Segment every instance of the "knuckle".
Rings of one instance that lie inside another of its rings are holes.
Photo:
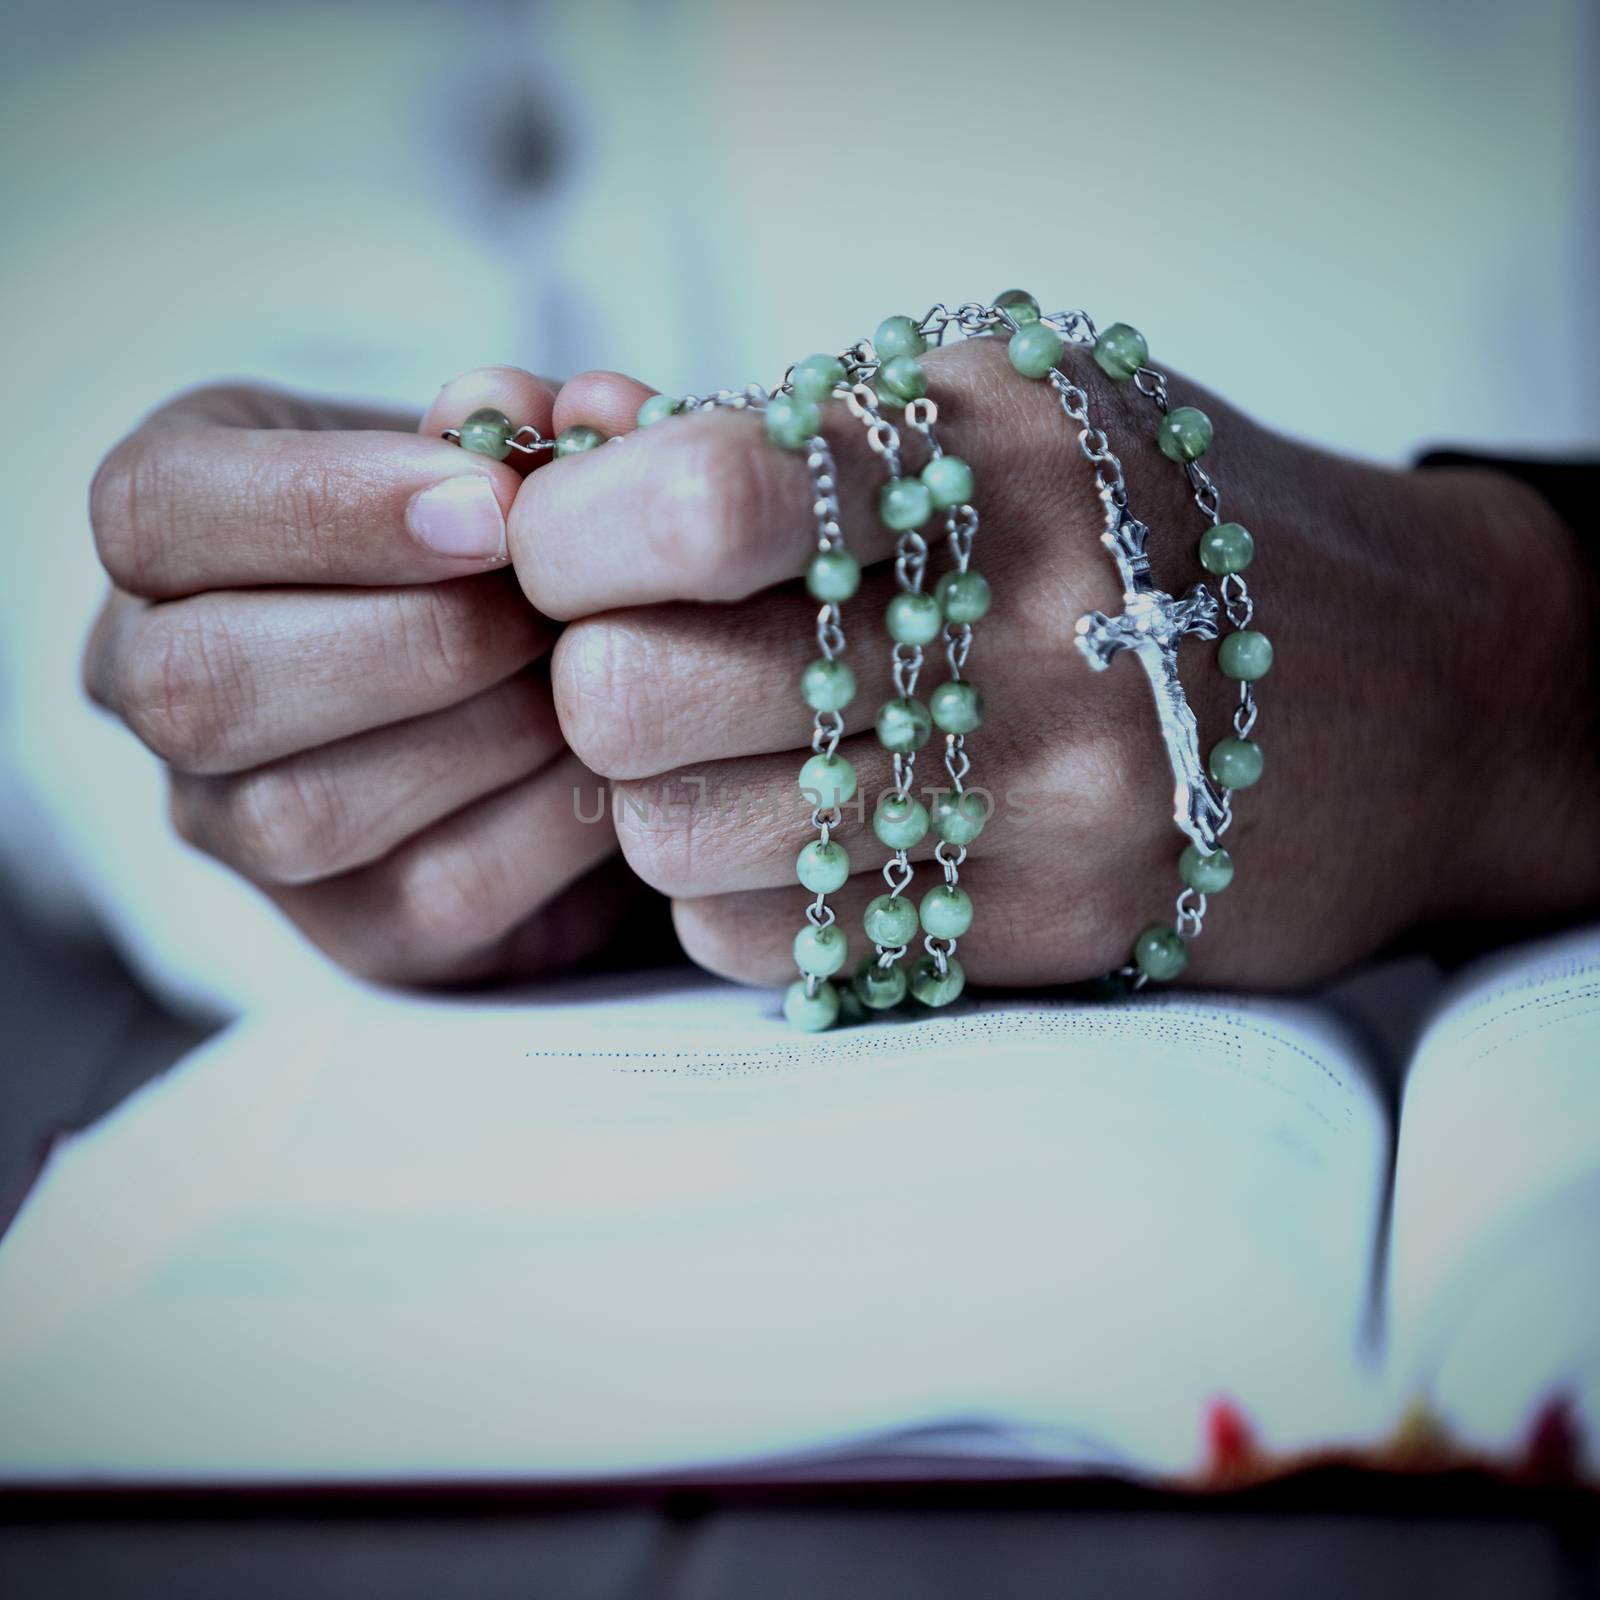
[[[135,434],[119,443],[99,464],[90,487],[90,521],[99,560],[117,587],[132,594],[149,594],[155,590],[159,557],[175,475],[170,455],[152,443],[147,435]]]
[[[234,858],[246,875],[263,881],[291,885],[308,883],[335,875],[342,868],[348,831],[342,794],[317,762],[303,759],[245,775],[229,782],[225,803],[226,829]]]
[[[781,452],[760,448],[744,430],[730,428],[709,429],[686,449],[660,492],[666,499],[645,522],[655,558],[671,571],[694,575],[708,599],[742,599],[770,580],[772,529],[793,519],[794,482],[785,482],[791,465]]]
[[[128,659],[120,704],[121,715],[137,737],[164,760],[181,771],[223,770],[254,710],[252,682],[226,627],[198,606],[153,611]]]
[[[574,623],[563,632],[552,661],[552,688],[563,737],[585,766],[605,777],[639,777],[649,772],[654,751],[659,748],[664,710],[649,650],[634,627],[615,621],[595,619]]]
[[[393,652],[395,671],[427,693],[445,696],[480,682],[499,651],[497,635],[490,609],[481,603],[481,597],[448,583],[396,592],[389,599],[392,625],[380,630],[386,652]]]
[[[740,974],[730,970],[730,961],[736,961],[739,943],[726,917],[718,914],[716,900],[681,898],[672,899],[671,907],[674,930],[685,953],[696,965],[716,975],[737,978]]]
[[[104,710],[115,711],[116,654],[112,646],[116,631],[116,600],[112,596],[102,605],[83,648],[79,665],[79,678],[82,691],[90,702]]]
[[[694,893],[699,865],[712,849],[716,826],[704,779],[694,774],[681,774],[670,779],[614,782],[612,792],[613,817],[620,848],[633,871],[649,886],[670,897]]]
[[[176,834],[187,843],[208,854],[216,854],[206,825],[204,808],[188,783],[174,773],[168,773],[167,807],[168,818]]]
[[[1115,828],[1126,813],[1129,795],[1151,793],[1151,787],[1142,784],[1147,755],[1146,742],[1137,737],[1138,721],[1135,717],[1126,728],[1107,720],[1082,728],[1063,754],[1063,762],[1055,780],[1064,799],[1074,807],[1078,815],[1096,827]]]
[[[492,941],[504,931],[501,905],[503,886],[493,861],[476,850],[441,849],[422,842],[401,851],[393,860],[389,894],[395,939],[407,962],[427,964],[466,953]]]
[[[729,586],[722,598],[739,599],[771,581],[774,549],[773,531],[793,521],[794,507],[801,502],[795,491],[794,462],[788,452],[743,445],[727,464],[726,489],[720,501],[721,523],[717,530]]]
[[[776,983],[790,975],[793,966],[783,937],[775,934],[769,916],[751,917],[750,908],[742,907],[743,895],[722,895],[703,898],[680,898],[672,900],[673,927],[686,954],[696,965],[717,976],[744,983]]]
[[[244,507],[252,524],[271,533],[274,546],[297,571],[316,572],[329,566],[338,546],[333,527],[341,500],[349,485],[340,481],[331,464],[305,460],[293,435],[265,434],[256,436]]]

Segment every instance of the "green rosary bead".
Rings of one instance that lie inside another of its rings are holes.
[[[585,425],[578,425],[563,430],[554,440],[554,455],[558,458],[589,452],[605,443],[605,436],[596,429]]]
[[[846,984],[825,982],[844,968],[850,942],[825,907],[826,927],[808,923],[793,938],[794,959],[808,979],[787,988],[784,1012],[801,1029],[820,1029],[897,1004],[908,992],[928,1006],[949,1005],[965,991],[965,970],[944,949],[969,933],[975,912],[966,889],[946,882],[911,902],[901,890],[873,898],[863,915],[866,932],[890,954],[887,966],[868,958]],[[783,388],[762,407],[765,431],[778,447],[805,453],[821,431],[822,406],[860,377],[865,357],[886,428],[897,406],[919,424],[929,382],[920,358],[930,341],[914,318],[891,315],[877,327],[871,348],[853,346],[844,358],[820,352],[793,364]],[[911,673],[922,649],[944,636],[952,653],[964,655],[972,626],[992,610],[991,586],[980,573],[960,571],[942,575],[932,593],[903,589],[889,601],[886,618],[897,664]],[[965,559],[960,517],[970,518],[976,478],[967,461],[940,455],[911,477],[895,477],[879,488],[878,510],[883,525],[920,551],[918,533],[936,512],[950,513],[959,559]],[[800,786],[820,816],[820,837],[807,842],[796,857],[796,877],[814,895],[827,895],[850,884],[850,853],[829,834],[838,809],[858,796],[858,776],[849,759],[814,749],[799,769]],[[957,675],[928,692],[926,704],[907,693],[880,704],[874,724],[881,744],[898,757],[912,755],[942,730],[953,747],[984,722],[984,703],[976,686]],[[872,830],[900,861],[932,831],[953,848],[965,850],[982,834],[990,809],[983,794],[941,793],[929,804],[897,791],[879,798]],[[1068,340],[1042,317],[1038,300],[1014,288],[994,300],[1012,366],[1026,378],[1058,382]],[[1145,927],[1133,945],[1133,963],[1147,979],[1170,980],[1186,972],[1189,950],[1181,930],[1194,920],[1180,913],[1175,924]],[[827,657],[809,662],[801,674],[801,696],[819,717],[837,719],[857,695],[856,675],[845,662]],[[807,589],[823,606],[836,607],[859,592],[862,571],[855,557],[825,539],[806,570]],[[1197,462],[1214,444],[1213,423],[1198,407],[1179,406],[1160,416],[1156,439],[1163,454],[1182,465]],[[1139,377],[1148,362],[1148,344],[1139,330],[1119,321],[1097,334],[1091,354],[1102,373],[1118,383]],[[1225,738],[1210,748],[1206,768],[1213,782],[1229,791],[1253,786],[1263,774],[1263,751],[1247,738]],[[1218,646],[1219,671],[1247,685],[1267,675],[1274,662],[1267,635],[1245,627],[1227,635]],[[1197,552],[1206,571],[1222,578],[1242,572],[1253,560],[1253,539],[1240,523],[1206,529]],[[1230,885],[1234,870],[1228,850],[1189,845],[1178,866],[1190,894],[1217,894]],[[503,460],[515,434],[505,415],[485,409],[462,426],[462,443]],[[682,411],[682,401],[658,394],[639,406],[635,421],[641,429]],[[595,448],[606,440],[594,428],[572,428],[556,440],[557,456]],[[921,928],[930,954],[904,965],[898,959]],[[812,461],[822,492],[815,513],[827,517],[832,486]],[[838,613],[824,609],[819,626],[832,629]]]
[[[459,430],[459,446],[470,452],[496,460],[504,460],[511,451],[510,439],[515,430],[509,418],[503,413],[493,408],[481,408],[472,412],[461,424]]]
[[[884,703],[877,716],[876,727],[879,740],[885,749],[893,753],[906,754],[926,746],[932,735],[932,722],[928,708],[912,697],[900,697]]]
[[[818,551],[809,564],[806,579],[808,589],[813,598],[824,603],[839,604],[851,598],[858,591],[860,580],[860,567],[855,557],[844,549]]]
[[[831,1028],[838,1020],[841,1008],[840,994],[833,984],[826,982],[820,984],[815,995],[808,994],[805,980],[795,980],[787,989],[783,1004],[784,1016],[793,1027],[808,1032],[821,1032]]]
[[[812,709],[823,712],[840,712],[853,700],[856,690],[855,676],[851,668],[842,661],[823,658],[813,661],[804,669],[801,680],[802,697]]]
[[[884,485],[879,495],[879,515],[884,524],[893,531],[908,531],[919,527],[927,521],[932,511],[932,497],[928,487],[918,478],[895,478]]]
[[[909,981],[911,993],[917,1001],[932,1008],[938,1008],[951,1004],[962,994],[965,984],[965,974],[960,962],[951,957],[946,959],[946,973],[941,977],[938,971],[937,964],[931,956],[924,956],[914,964]]]
[[[929,644],[937,637],[943,627],[943,618],[939,602],[931,595],[921,591],[900,593],[891,600],[886,610],[886,625],[891,638],[899,644],[922,646]]]
[[[877,374],[877,380],[899,402],[907,404],[926,395],[928,387],[926,374],[918,361],[913,356],[896,356],[884,362]]]
[[[957,940],[970,929],[973,918],[973,908],[969,895],[963,889],[946,884],[937,886],[926,893],[920,904],[920,922],[925,933],[935,938],[946,940]]]
[[[1172,927],[1155,925],[1145,929],[1137,938],[1133,954],[1135,964],[1152,980],[1168,981],[1180,975],[1187,965],[1188,955],[1186,942]]]
[[[891,316],[880,322],[873,336],[872,344],[881,363],[899,356],[915,357],[922,354],[928,349],[927,340],[913,320],[904,316]]]
[[[793,451],[803,450],[810,439],[820,431],[822,414],[815,403],[789,394],[779,393],[770,398],[765,411],[764,422],[767,438],[779,447]]]
[[[1023,327],[1010,338],[1007,349],[1013,367],[1023,376],[1034,379],[1043,379],[1060,363],[1064,349],[1064,342],[1059,334],[1041,322],[1034,322]]]
[[[663,394],[655,394],[646,399],[636,412],[636,425],[640,428],[648,427],[677,414],[679,409],[679,401],[673,397]]]
[[[843,887],[850,875],[849,854],[835,841],[814,840],[803,847],[798,856],[796,866],[797,876],[802,886],[813,893],[824,894],[831,893]]]
[[[857,788],[857,776],[851,762],[837,754],[817,753],[807,759],[800,770],[798,783],[803,795],[808,799],[816,797],[813,802],[816,808],[824,811],[847,804],[855,795]]]
[[[1273,648],[1269,639],[1265,634],[1255,630],[1243,629],[1232,632],[1222,639],[1218,652],[1218,666],[1225,676],[1236,681],[1253,682],[1266,676],[1273,664]]]
[[[1184,463],[1196,460],[1206,452],[1213,440],[1213,429],[1209,418],[1197,408],[1184,406],[1171,410],[1162,419],[1158,427],[1157,441],[1162,453],[1175,462]]]
[[[958,794],[946,790],[937,796],[934,803],[933,826],[941,839],[954,846],[964,847],[974,842],[980,835],[987,820],[987,812],[982,797],[969,791]]]
[[[927,810],[921,801],[911,795],[890,794],[881,799],[874,814],[873,826],[876,837],[892,851],[916,847],[928,833],[930,822]]]
[[[808,924],[797,933],[793,942],[794,961],[804,974],[825,978],[831,976],[842,968],[848,956],[848,940],[842,928],[836,923],[821,927]]]
[[[831,398],[835,388],[845,383],[847,375],[842,362],[832,355],[819,353],[807,357],[795,365],[790,374],[790,386],[793,393],[800,400],[813,403],[819,403]]]
[[[1040,305],[1036,298],[1026,291],[1019,289],[1008,289],[995,298],[994,305],[999,309],[1006,311],[1019,328],[1038,321],[1041,314]]]
[[[1210,573],[1221,576],[1243,572],[1251,563],[1254,551],[1252,536],[1241,524],[1227,521],[1210,529],[1200,538],[1198,552],[1202,566]]]
[[[1094,359],[1104,373],[1114,380],[1123,381],[1133,377],[1148,360],[1148,347],[1144,336],[1131,326],[1120,322],[1112,325],[1099,334],[1094,347]]]
[[[1224,787],[1237,790],[1253,786],[1261,777],[1264,763],[1260,747],[1252,741],[1232,737],[1222,739],[1213,746],[1208,759],[1208,769],[1213,780]]]
[[[972,732],[981,724],[984,704],[982,695],[971,682],[952,680],[938,686],[929,697],[929,710],[934,724],[945,733],[964,734]]]
[[[915,937],[918,923],[917,911],[910,901],[899,895],[884,894],[876,897],[868,903],[864,914],[863,925],[868,938],[875,944],[888,949],[905,946]]]
[[[930,492],[934,509],[948,509],[969,503],[975,493],[975,479],[971,468],[963,459],[949,455],[942,455],[928,462],[920,474],[921,480]]]
[[[1223,848],[1207,854],[1191,843],[1182,853],[1179,862],[1180,875],[1186,884],[1200,894],[1211,895],[1219,893],[1228,887],[1234,877],[1234,866],[1229,852]]]
[[[937,582],[935,595],[947,621],[959,625],[968,625],[979,621],[988,613],[991,603],[991,588],[986,578],[978,572],[969,570],[965,572],[946,572]]]
[[[898,962],[887,967],[881,965],[875,957],[869,956],[863,960],[852,982],[852,988],[862,1005],[871,1010],[887,1010],[901,1003],[905,998],[908,986],[905,972]]]

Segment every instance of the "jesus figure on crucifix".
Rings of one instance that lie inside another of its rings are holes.
[[[1160,589],[1152,579],[1146,547],[1149,531],[1106,491],[1101,494],[1107,521],[1101,539],[1114,556],[1123,585],[1125,609],[1113,618],[1097,610],[1078,619],[1076,643],[1094,670],[1105,670],[1117,653],[1132,651],[1151,681],[1161,730],[1174,778],[1174,821],[1201,851],[1209,853],[1217,848],[1216,826],[1223,814],[1222,802],[1202,766],[1197,724],[1179,678],[1177,655],[1178,640],[1189,634],[1208,640],[1217,638],[1217,601],[1203,584],[1196,584],[1181,600]]]

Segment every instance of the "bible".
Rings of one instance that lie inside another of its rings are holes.
[[[427,1000],[341,984],[232,1027],[89,1129],[60,1141],[0,1246],[0,1483],[26,1485],[680,1481],[1100,1473],[1165,1482],[1211,1482],[1218,1444],[1267,1464],[1427,1450],[1510,1465],[1555,1418],[1579,1474],[1600,1419],[1600,929],[1488,958],[1446,985],[1403,1056],[1386,1065],[1370,1033],[1322,1002],[1177,993],[1113,1004],[1010,998],[808,1038],[787,1031],[772,996],[684,973],[568,979],[499,998]]]

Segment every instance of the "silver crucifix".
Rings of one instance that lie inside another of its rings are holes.
[[[1223,815],[1222,804],[1201,763],[1197,723],[1178,676],[1177,643],[1186,634],[1216,639],[1218,603],[1203,584],[1197,584],[1180,600],[1155,586],[1145,548],[1149,530],[1115,502],[1109,490],[1101,494],[1107,520],[1100,539],[1115,559],[1124,589],[1124,611],[1112,618],[1097,610],[1078,619],[1076,643],[1094,670],[1105,670],[1118,652],[1132,651],[1144,668],[1153,689],[1160,726],[1174,778],[1174,821],[1199,849],[1208,853],[1217,848],[1216,825]]]

